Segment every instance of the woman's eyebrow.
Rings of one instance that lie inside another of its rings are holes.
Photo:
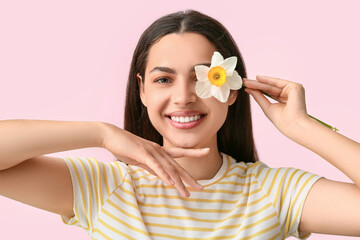
[[[167,67],[161,66],[157,66],[153,68],[149,73],[150,75],[152,72],[159,71],[164,72],[172,74],[176,74],[176,71],[174,69]],[[208,67],[212,66],[211,65],[211,63],[200,63],[195,65],[190,69],[189,73],[191,73],[195,71],[194,67],[198,65],[204,65]]]

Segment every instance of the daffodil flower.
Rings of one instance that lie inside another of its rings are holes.
[[[194,67],[195,69],[196,76],[198,80],[195,86],[195,90],[197,94],[200,98],[208,98],[213,96],[221,102],[226,102],[228,99],[230,93],[230,89],[236,90],[241,88],[243,83],[242,79],[235,69],[237,62],[237,57],[233,56],[225,59],[225,61],[223,57],[219,52],[215,51],[212,57],[211,62],[211,66],[209,67],[202,65],[198,65]]]
[[[241,88],[243,86],[243,82],[241,77],[235,69],[237,62],[236,56],[234,56],[224,59],[222,55],[219,52],[215,51],[212,57],[211,62],[211,66],[209,67],[202,65],[198,65],[194,67],[195,69],[196,76],[198,80],[195,86],[195,90],[197,94],[200,98],[209,98],[213,96],[221,102],[226,102],[228,99],[230,93],[230,89],[236,90]],[[308,116],[316,120],[327,127],[335,131],[339,131],[337,128],[333,127],[318,119],[308,114]],[[275,100],[268,94],[262,91],[261,92],[265,95]]]

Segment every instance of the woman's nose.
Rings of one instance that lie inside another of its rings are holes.
[[[195,90],[195,83],[192,81],[187,80],[185,81],[177,81],[178,83],[176,87],[174,88],[173,97],[174,103],[180,105],[188,105],[195,102],[197,100],[197,96]]]

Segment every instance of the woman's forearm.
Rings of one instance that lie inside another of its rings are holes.
[[[288,135],[291,139],[309,149],[323,158],[340,170],[352,180],[360,189],[360,143],[352,140],[334,131],[333,131],[319,123],[313,119],[309,118],[299,123]]]
[[[101,122],[73,121],[36,120],[16,119],[14,120],[4,120],[0,121],[0,170],[9,168],[18,164],[26,160],[36,156],[57,152],[90,147],[102,147],[103,142],[104,128],[106,124]]]

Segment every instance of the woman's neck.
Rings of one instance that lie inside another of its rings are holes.
[[[223,160],[221,155],[218,150],[217,145],[216,141],[209,145],[203,146],[200,147],[210,147],[210,153],[202,157],[191,157],[173,158],[178,163],[196,180],[205,180],[212,179],[216,174],[222,166]]]

